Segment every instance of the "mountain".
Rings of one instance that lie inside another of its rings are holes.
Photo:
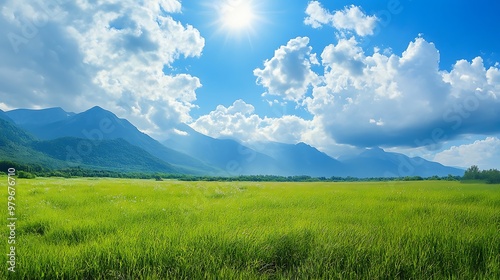
[[[131,171],[181,173],[224,176],[247,175],[280,175],[284,176],[305,175],[316,177],[398,177],[415,176],[428,177],[432,176],[463,175],[463,170],[446,166],[417,157],[411,158],[402,154],[387,152],[379,148],[366,149],[363,153],[335,159],[305,143],[287,144],[272,142],[261,142],[244,145],[232,139],[216,139],[197,132],[186,124],[179,124],[172,127],[173,134],[162,144],[140,131],[127,120],[119,118],[114,114],[99,107],[94,107],[80,114],[69,113],[60,108],[37,110],[20,109],[6,112],[0,111],[0,160],[13,160],[22,163],[35,163],[54,168],[63,168],[76,164],[86,167]]]
[[[76,114],[70,113],[65,111],[61,108],[57,107],[58,108],[51,108],[38,110],[22,109],[18,109],[6,112],[6,115],[17,124],[21,126],[30,126],[34,127],[51,123],[64,120]]]
[[[122,139],[97,141],[77,138],[66,137],[45,141],[34,141],[31,146],[36,150],[41,152],[51,157],[65,162],[70,166],[85,166],[95,168],[122,171],[129,171],[177,173],[179,172],[172,166],[151,155],[142,149],[133,145]],[[71,147],[85,147],[78,151]]]
[[[245,146],[234,140],[228,139],[217,139],[207,136],[196,131],[186,124],[177,124],[174,129],[177,133],[172,133],[166,141],[162,142],[165,146],[176,150],[197,158],[206,163],[217,167],[223,171],[220,175],[230,176],[239,175],[253,175],[257,174],[264,175],[273,175],[286,173],[284,170],[280,169],[279,162],[270,157]]]
[[[382,148],[368,149],[360,154],[342,158],[338,160],[333,158],[311,146],[304,143],[288,144],[273,142],[261,142],[251,143],[248,147],[230,139],[217,139],[201,134],[185,124],[175,126],[175,132],[166,141],[162,142],[166,146],[197,158],[207,163],[225,170],[225,175],[255,174],[288,176],[299,175],[306,175],[314,177],[345,177],[349,176],[362,178],[377,177],[396,177],[415,176],[428,177],[436,175],[443,176],[450,174],[459,176],[463,175],[463,170],[446,166],[420,158],[410,158],[402,154],[385,152]]]
[[[121,138],[129,143],[142,149],[154,156],[174,166],[183,172],[190,173],[204,174],[218,171],[216,168],[208,166],[199,160],[177,151],[167,148],[146,134],[141,132],[127,120],[119,118],[112,113],[97,106],[84,112],[65,117],[64,118],[60,110],[53,110],[54,114],[48,114],[54,119],[45,121],[40,124],[35,124],[35,122],[25,118],[18,117],[19,125],[42,140],[52,140],[65,137],[69,137],[85,139],[91,141],[114,140]],[[24,111],[20,114],[24,117],[30,114]],[[10,115],[10,111],[6,113]]]
[[[373,177],[400,177],[413,176],[430,177],[435,175],[440,176],[447,176],[448,174],[462,176],[464,172],[463,170],[451,167],[447,167],[435,162],[428,161],[418,157],[411,158],[405,155],[397,153],[386,152],[382,149],[377,147],[369,149],[356,156],[347,157],[340,159],[346,169],[345,175],[349,176],[362,178]]]
[[[0,109],[0,119],[1,119],[12,122],[14,121],[10,118],[8,116],[5,112]]]
[[[306,175],[316,177],[323,177],[342,176],[344,173],[344,168],[342,163],[311,146],[304,143],[292,144],[286,144],[274,142],[260,142],[252,144],[252,148],[275,159],[280,165],[282,169],[287,171],[287,175]]]
[[[31,143],[36,140],[33,136],[17,126],[13,122],[0,118],[0,160],[34,164],[55,168],[59,168],[64,166],[64,162],[59,161],[51,158],[38,151],[37,151],[30,147]]]
[[[6,146],[14,144],[19,144],[21,145],[29,143],[35,139],[32,135],[21,129],[12,122],[6,119],[0,118],[0,131],[2,132],[0,135],[0,146]]]
[[[104,140],[100,141],[77,138],[59,138],[54,140],[40,141],[29,133],[12,122],[0,118],[0,160],[17,162],[23,164],[36,164],[47,168],[60,169],[77,166],[96,169],[103,169],[119,171],[135,172],[139,171],[150,172],[179,173],[174,167],[151,155],[138,147],[132,145],[122,139],[112,140]]]

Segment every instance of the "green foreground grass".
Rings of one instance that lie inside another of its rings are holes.
[[[39,178],[34,180],[19,180],[17,186],[16,273],[7,272],[8,228],[2,230],[5,251],[2,255],[4,267],[0,272],[0,279],[488,279],[500,279],[500,186],[440,181],[408,182],[310,183],[193,182],[104,179],[51,179]],[[7,177],[0,177],[5,187],[2,195],[5,206],[1,216],[7,226]]]

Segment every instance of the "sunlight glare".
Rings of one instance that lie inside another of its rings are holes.
[[[220,9],[220,19],[224,28],[231,30],[236,30],[247,29],[251,28],[255,17],[254,11],[250,1],[238,0],[227,0]]]

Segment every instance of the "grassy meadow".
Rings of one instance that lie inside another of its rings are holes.
[[[326,183],[190,182],[117,179],[50,179],[18,180],[16,198],[16,255],[16,273],[7,271],[8,236],[7,219],[7,179],[4,175],[1,179],[4,228],[1,232],[4,243],[3,264],[0,279],[500,279],[500,185],[468,184],[447,181]]]

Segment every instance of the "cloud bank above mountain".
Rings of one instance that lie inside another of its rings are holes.
[[[136,1],[72,1],[24,2],[8,0],[2,5],[0,23],[7,31],[7,35],[0,38],[0,54],[3,62],[0,68],[1,77],[0,96],[3,101],[9,99],[8,107],[42,107],[59,106],[70,110],[79,111],[97,104],[104,106],[129,117],[144,130],[165,129],[169,123],[191,121],[190,110],[195,106],[196,90],[202,86],[200,79],[187,73],[173,74],[170,69],[175,61],[187,57],[199,57],[202,53],[205,42],[197,29],[173,19],[172,14],[181,12],[181,2],[176,0]],[[10,98],[14,93],[17,98]]]
[[[337,143],[363,147],[380,146],[426,146],[453,139],[465,134],[476,133],[500,133],[500,71],[498,67],[485,68],[482,58],[478,57],[471,61],[459,60],[450,71],[439,69],[439,53],[434,44],[420,37],[415,38],[401,55],[395,54],[383,54],[377,49],[370,56],[361,48],[358,39],[354,37],[340,39],[337,43],[326,46],[318,60],[324,68],[323,73],[314,73],[311,69],[311,47],[307,45],[308,37],[293,39],[277,50],[274,57],[264,61],[264,69],[256,69],[257,82],[265,87],[269,93],[280,98],[284,101],[292,101],[309,112],[313,117],[308,126],[296,126],[296,130],[304,129],[300,135],[312,127],[321,128]],[[232,118],[228,116],[223,120],[212,119],[210,129],[206,128],[207,133],[217,136],[222,130],[231,131],[224,125],[232,123]],[[248,138],[256,132],[267,129],[260,123],[245,135],[238,134],[239,138]],[[209,115],[201,117],[194,126],[201,129],[201,121],[211,118],[218,111],[214,111]],[[248,116],[238,115],[238,122],[251,122],[256,116]],[[308,87],[313,88],[308,95]],[[282,82],[289,79],[290,83]]]

